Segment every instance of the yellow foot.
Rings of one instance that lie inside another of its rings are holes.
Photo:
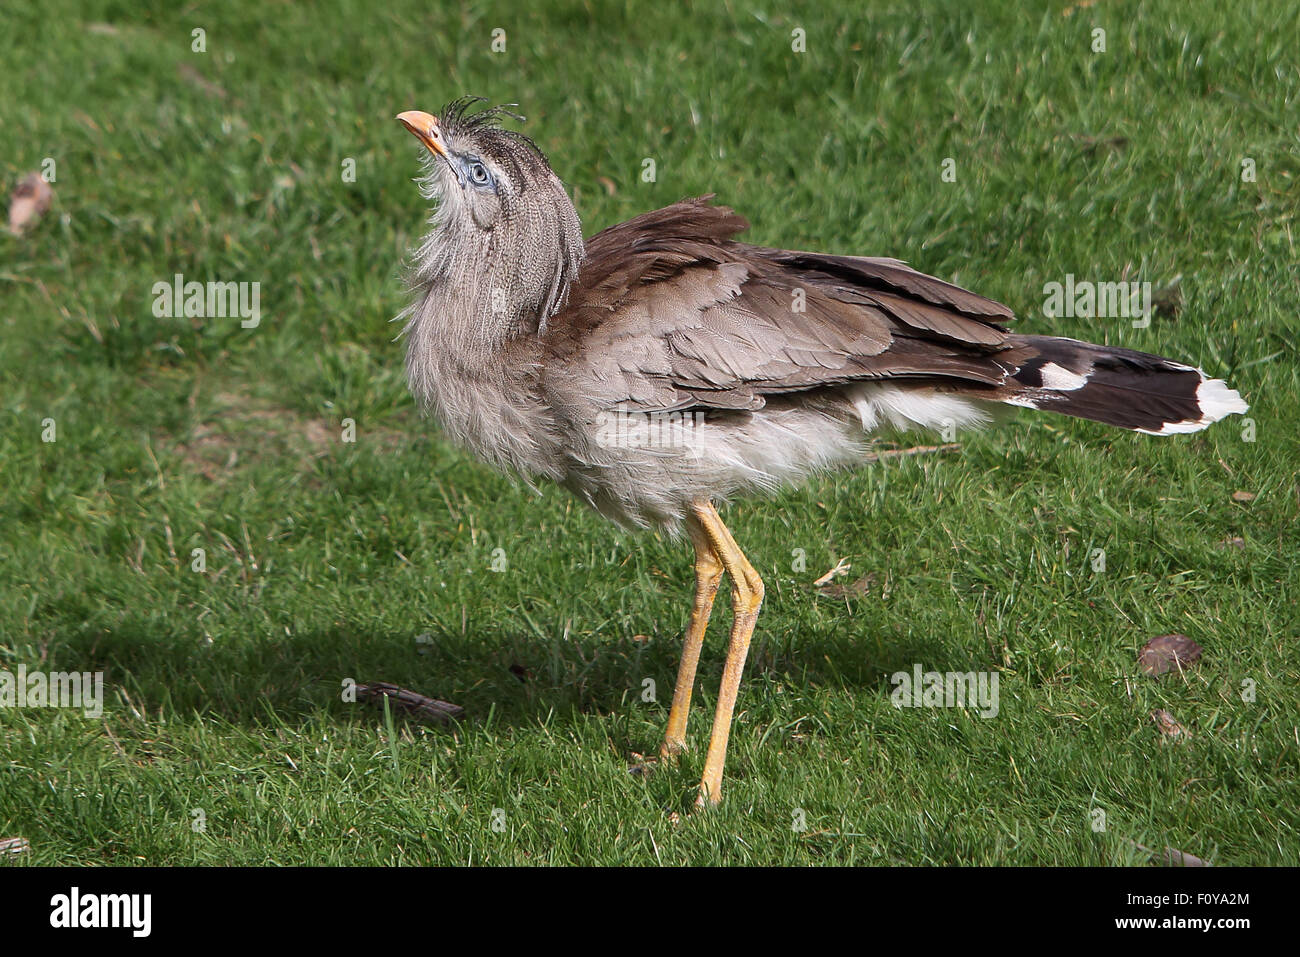
[[[695,811],[705,810],[716,806],[720,803],[722,798],[720,784],[712,788],[706,783],[702,781],[694,805]]]
[[[678,757],[688,749],[685,741],[665,739],[659,751],[659,758],[666,762],[675,762]]]

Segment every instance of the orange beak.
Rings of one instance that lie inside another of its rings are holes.
[[[398,114],[396,118],[401,123],[433,154],[447,158],[448,154],[437,117],[424,112],[412,110]]]

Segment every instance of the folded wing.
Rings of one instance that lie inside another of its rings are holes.
[[[604,406],[657,412],[685,408],[758,409],[770,394],[798,392],[865,379],[932,378],[954,384],[1000,386],[1017,367],[1022,351],[999,322],[1014,318],[1008,307],[913,270],[898,260],[838,256],[778,250],[741,243],[732,238],[748,224],[729,208],[710,205],[706,197],[680,202],[603,231],[588,242],[586,259],[566,308],[548,323],[548,369]]]

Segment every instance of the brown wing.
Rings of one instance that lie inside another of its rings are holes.
[[[593,236],[577,283],[570,291],[569,306],[550,320],[546,334],[548,371],[602,407],[620,406],[644,411],[704,407],[731,409],[761,409],[766,394],[796,392],[863,379],[934,376],[956,383],[999,385],[1017,365],[1008,334],[996,321],[1014,317],[1005,306],[918,272],[898,261],[777,250],[740,243],[731,238],[749,225],[740,216],[702,196],[640,216]]]

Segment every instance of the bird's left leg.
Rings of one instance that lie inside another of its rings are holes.
[[[696,517],[692,514],[687,521],[687,526],[695,551],[695,591],[690,621],[686,633],[664,740],[659,755],[664,758],[674,757],[685,749],[685,737],[692,694],[698,662],[707,626],[723,572],[723,564],[713,548],[706,533]]]
[[[705,766],[696,806],[716,805],[721,799],[721,783],[734,709],[748,649],[764,596],[764,586],[760,576],[743,554],[711,503],[701,503],[694,506],[694,513],[731,580],[734,618]]]

